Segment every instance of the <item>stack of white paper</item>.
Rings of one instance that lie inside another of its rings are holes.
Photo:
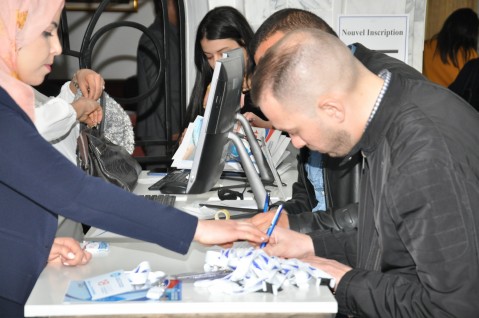
[[[270,154],[272,158],[272,162],[274,166],[278,171],[281,174],[288,170],[291,165],[290,163],[283,164],[288,156],[292,153],[287,149],[290,142],[290,138],[282,134],[280,130],[252,127],[255,136],[261,146],[260,140],[264,140]],[[237,162],[228,162],[225,168],[225,170],[229,169],[235,171],[242,171],[241,165]],[[249,154],[251,154],[250,147],[248,142],[244,137],[242,140]],[[254,164],[256,159],[251,155],[250,157]],[[242,128],[239,132],[240,135],[244,135]]]
[[[173,161],[172,166],[178,169],[190,169],[191,171],[195,151],[201,128],[203,117],[198,115],[193,123],[189,123],[188,127],[183,137],[183,139],[173,157],[172,156]]]
[[[269,152],[272,156],[272,159],[274,166],[278,171],[281,174],[289,169],[291,163],[286,163],[282,166],[280,166],[291,153],[287,148],[290,143],[290,138],[284,135],[278,130],[253,127],[253,132],[257,140],[264,139]],[[185,134],[182,142],[173,157],[172,167],[179,169],[191,169],[193,161],[194,154],[202,123],[202,117],[198,116],[194,123],[190,123]],[[242,168],[239,159],[233,150],[229,157],[224,169],[226,171],[242,171]],[[249,144],[245,136],[242,140],[245,147],[250,155],[251,160],[255,163],[255,159],[251,153]],[[241,127],[237,132],[239,136],[244,136],[244,132]]]

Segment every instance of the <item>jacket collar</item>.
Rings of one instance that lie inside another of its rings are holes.
[[[360,151],[365,155],[373,152],[384,138],[400,108],[399,106],[404,87],[402,80],[398,75],[393,73],[391,77],[391,82],[383,98],[375,115],[366,129],[358,143],[357,143],[346,157],[349,158]]]

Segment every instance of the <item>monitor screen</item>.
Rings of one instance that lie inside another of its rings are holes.
[[[193,160],[193,165],[189,175],[186,193],[191,194],[199,194],[209,191],[219,179],[224,169],[231,142],[236,146],[246,175],[258,206],[263,207],[267,194],[263,184],[241,140],[234,132],[234,128],[238,119],[244,74],[244,60],[242,49],[237,49],[228,54],[216,63],[207,102],[202,125]]]
[[[244,63],[242,54],[221,59],[216,63],[205,110],[203,122],[193,160],[193,165],[189,177],[186,193],[193,194],[197,194],[207,192],[213,187],[220,177],[224,168],[229,147],[230,140],[228,134],[233,131],[236,120],[235,115],[239,112],[244,72]]]

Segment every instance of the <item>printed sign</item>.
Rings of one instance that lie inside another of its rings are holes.
[[[370,49],[381,52],[407,63],[408,55],[408,15],[341,15],[338,19],[338,36],[347,45],[355,43],[360,43]]]

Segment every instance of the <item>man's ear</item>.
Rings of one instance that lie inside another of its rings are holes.
[[[344,105],[339,102],[338,100],[332,99],[325,99],[318,102],[318,110],[324,114],[331,119],[340,122],[344,121],[345,116]]]

